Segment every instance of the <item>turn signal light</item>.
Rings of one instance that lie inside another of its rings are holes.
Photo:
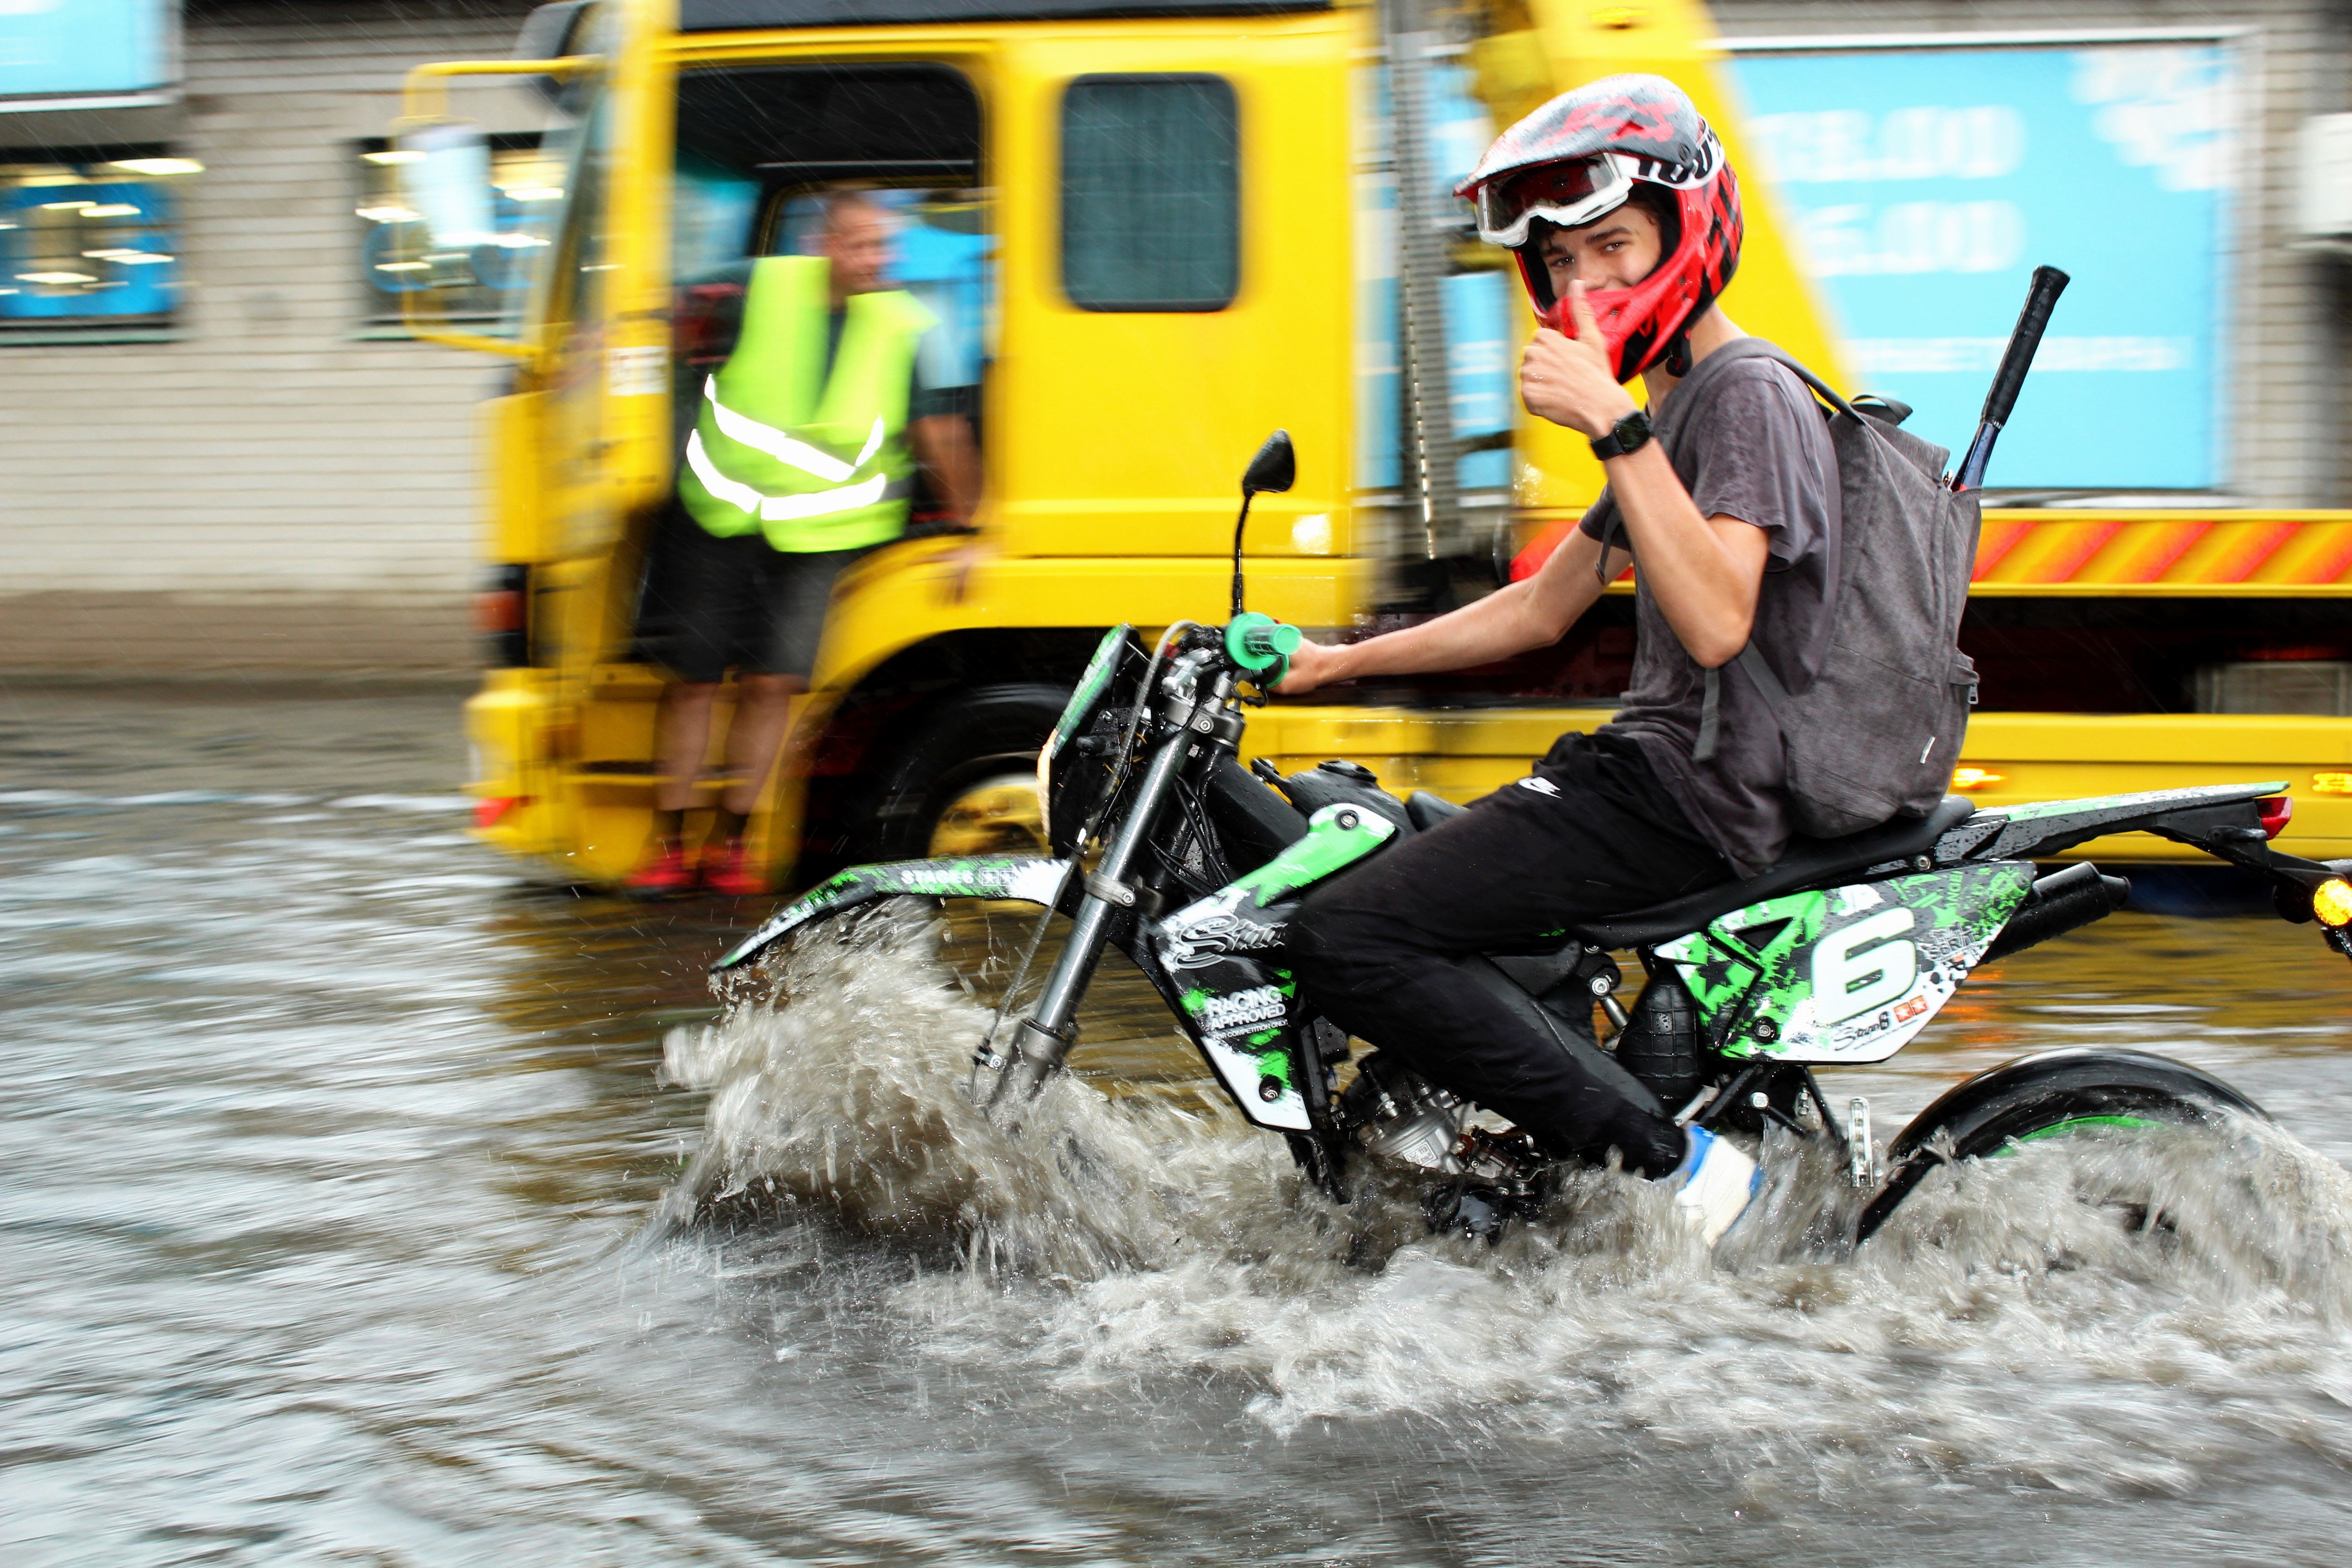
[[[2338,876],[2321,884],[2313,891],[2313,912],[2322,924],[2331,928],[2341,928],[2352,923],[2352,883]]]
[[[2352,773],[2341,772],[2321,772],[2314,775],[2313,787],[2315,794],[2352,795]]]
[[[1973,766],[1961,766],[1955,769],[1951,782],[1951,789],[1960,792],[1971,792],[1990,788],[2003,782],[2005,776],[1998,772]]]
[[[525,625],[526,607],[524,595],[519,589],[495,588],[478,593],[474,601],[476,630],[487,636],[520,631]]]
[[[529,804],[530,797],[488,797],[476,801],[474,820],[477,829],[487,830],[496,826],[508,816],[518,808]]]

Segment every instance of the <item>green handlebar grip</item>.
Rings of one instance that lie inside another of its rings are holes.
[[[1303,639],[1299,628],[1289,625],[1276,625],[1270,627],[1253,627],[1244,636],[1244,645],[1251,653],[1286,658],[1297,650]]]
[[[1286,666],[1288,656],[1297,651],[1304,637],[1297,626],[1281,623],[1258,612],[1247,611],[1228,622],[1225,640],[1228,654],[1237,665],[1254,673],[1262,673],[1277,665]]]

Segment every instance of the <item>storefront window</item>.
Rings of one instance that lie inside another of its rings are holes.
[[[169,326],[175,310],[182,270],[178,255],[176,183],[203,171],[196,161],[163,155],[127,153],[121,156],[0,163],[0,332],[43,328]]]
[[[439,320],[511,323],[517,318],[547,247],[553,244],[563,209],[567,170],[555,150],[544,148],[537,135],[502,135],[490,138],[491,233],[464,257],[464,275],[454,282],[447,270],[415,258],[420,245],[402,243],[418,232],[419,216],[403,204],[397,188],[400,162],[421,155],[378,142],[364,142],[359,154],[360,193],[355,212],[362,223],[361,262],[370,323],[395,325],[402,321],[402,295],[430,288],[441,296],[434,315]]]

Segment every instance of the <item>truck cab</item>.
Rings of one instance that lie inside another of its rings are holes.
[[[419,330],[513,359],[515,389],[484,411],[499,664],[469,710],[481,834],[589,884],[615,880],[643,854],[650,816],[657,593],[675,468],[744,261],[804,248],[814,196],[846,181],[876,188],[899,215],[897,279],[941,318],[982,454],[976,542],[925,527],[857,562],[837,585],[814,680],[761,822],[761,848],[780,882],[855,856],[923,852],[937,834],[1017,841],[1032,814],[1019,782],[1067,683],[1105,623],[1158,626],[1220,611],[1240,466],[1269,430],[1287,428],[1300,458],[1296,488],[1258,503],[1244,540],[1252,605],[1329,636],[1383,606],[1414,608],[1507,561],[1529,527],[1580,508],[1600,486],[1597,466],[1564,431],[1519,431],[1510,373],[1528,323],[1499,256],[1475,245],[1446,192],[1491,137],[1497,93],[1540,102],[1555,79],[1535,22],[1474,10],[1161,0],[1095,8],[1061,0],[684,0],[546,6],[525,31],[526,59],[425,68],[398,136],[425,216],[473,138],[445,105],[452,79],[501,69],[544,85],[569,167],[563,213],[515,334],[499,340],[436,322],[432,289],[409,293]],[[1285,756],[1364,752],[1461,795],[1549,743],[1488,724],[1449,737],[1442,718],[1327,703],[1280,708],[1265,742]],[[1748,271],[1777,301],[1759,326],[1829,361],[1769,223],[1752,225]],[[1699,71],[1694,14],[1665,7],[1604,30],[1580,69],[1607,69],[1637,40]],[[456,246],[417,223],[419,255],[447,269]]]
[[[511,390],[484,405],[486,602],[494,662],[467,714],[480,837],[576,884],[614,884],[645,855],[651,832],[661,573],[677,461],[746,262],[805,247],[815,196],[847,181],[877,189],[898,217],[897,279],[945,322],[944,384],[962,388],[980,449],[982,490],[971,537],[926,525],[858,560],[835,584],[816,669],[752,836],[779,889],[856,859],[1026,845],[1036,831],[1030,760],[1101,628],[1223,616],[1239,470],[1269,431],[1288,429],[1299,458],[1295,488],[1258,500],[1244,540],[1251,605],[1328,637],[1445,606],[1494,585],[1528,539],[1573,520],[1602,482],[1580,437],[1524,416],[1512,373],[1531,323],[1505,255],[1479,244],[1450,191],[1496,129],[1564,88],[1614,70],[1655,70],[1685,86],[1743,168],[1749,155],[1704,10],[1685,2],[1593,9],[1549,0],[1360,5],[1308,0],[569,0],[534,13],[513,59],[431,65],[415,72],[399,127],[415,330],[512,363]],[[1336,756],[1367,763],[1394,784],[1467,800],[1513,778],[1562,731],[1604,722],[1631,666],[1632,600],[1623,583],[1558,647],[1512,668],[1272,706],[1251,728],[1251,745],[1286,769]],[[549,155],[567,171],[520,319],[492,332],[448,313],[487,259],[511,267],[513,244],[478,191],[489,138],[451,110],[453,83],[498,75],[534,84],[550,104]],[[2103,752],[2074,713],[2033,713],[2019,758],[1968,753],[1987,799],[2143,787],[2199,743],[2170,720]],[[1837,344],[1777,221],[1769,182],[1748,179],[1743,260],[1724,308],[1843,386]],[[2351,800],[2301,851],[2352,854]],[[2341,726],[2293,740],[2323,763],[2347,748]],[[2211,756],[2229,776],[2310,758]],[[1996,512],[1986,534],[2014,564],[2021,527]]]

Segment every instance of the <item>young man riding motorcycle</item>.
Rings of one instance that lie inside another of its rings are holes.
[[[1711,1246],[1744,1213],[1759,1182],[1755,1163],[1727,1142],[1680,1125],[1600,1053],[1581,1060],[1473,971],[1482,952],[1547,950],[1566,927],[1675,898],[1771,864],[1792,833],[1780,732],[1759,693],[1724,668],[1751,641],[1788,689],[1802,689],[1824,656],[1839,493],[1835,454],[1811,394],[1792,372],[1764,357],[1726,363],[1686,408],[1672,402],[1694,365],[1743,334],[1716,302],[1736,268],[1742,231],[1737,184],[1717,141],[1685,94],[1663,78],[1624,74],[1561,95],[1501,135],[1457,194],[1475,198],[1482,238],[1513,249],[1542,323],[1521,362],[1520,392],[1529,413],[1583,433],[1605,464],[1607,489],[1535,575],[1425,624],[1348,646],[1302,645],[1279,689],[1286,696],[1354,679],[1474,668],[1557,642],[1632,558],[1637,562],[1637,644],[1631,689],[1615,719],[1591,734],[1566,733],[1525,779],[1311,894],[1289,930],[1296,971],[1338,1022],[1457,1094],[1512,1119],[1550,1156],[1600,1163],[1616,1149],[1627,1168],[1675,1184],[1677,1203]],[[1623,384],[1638,374],[1679,430],[1671,460]]]

